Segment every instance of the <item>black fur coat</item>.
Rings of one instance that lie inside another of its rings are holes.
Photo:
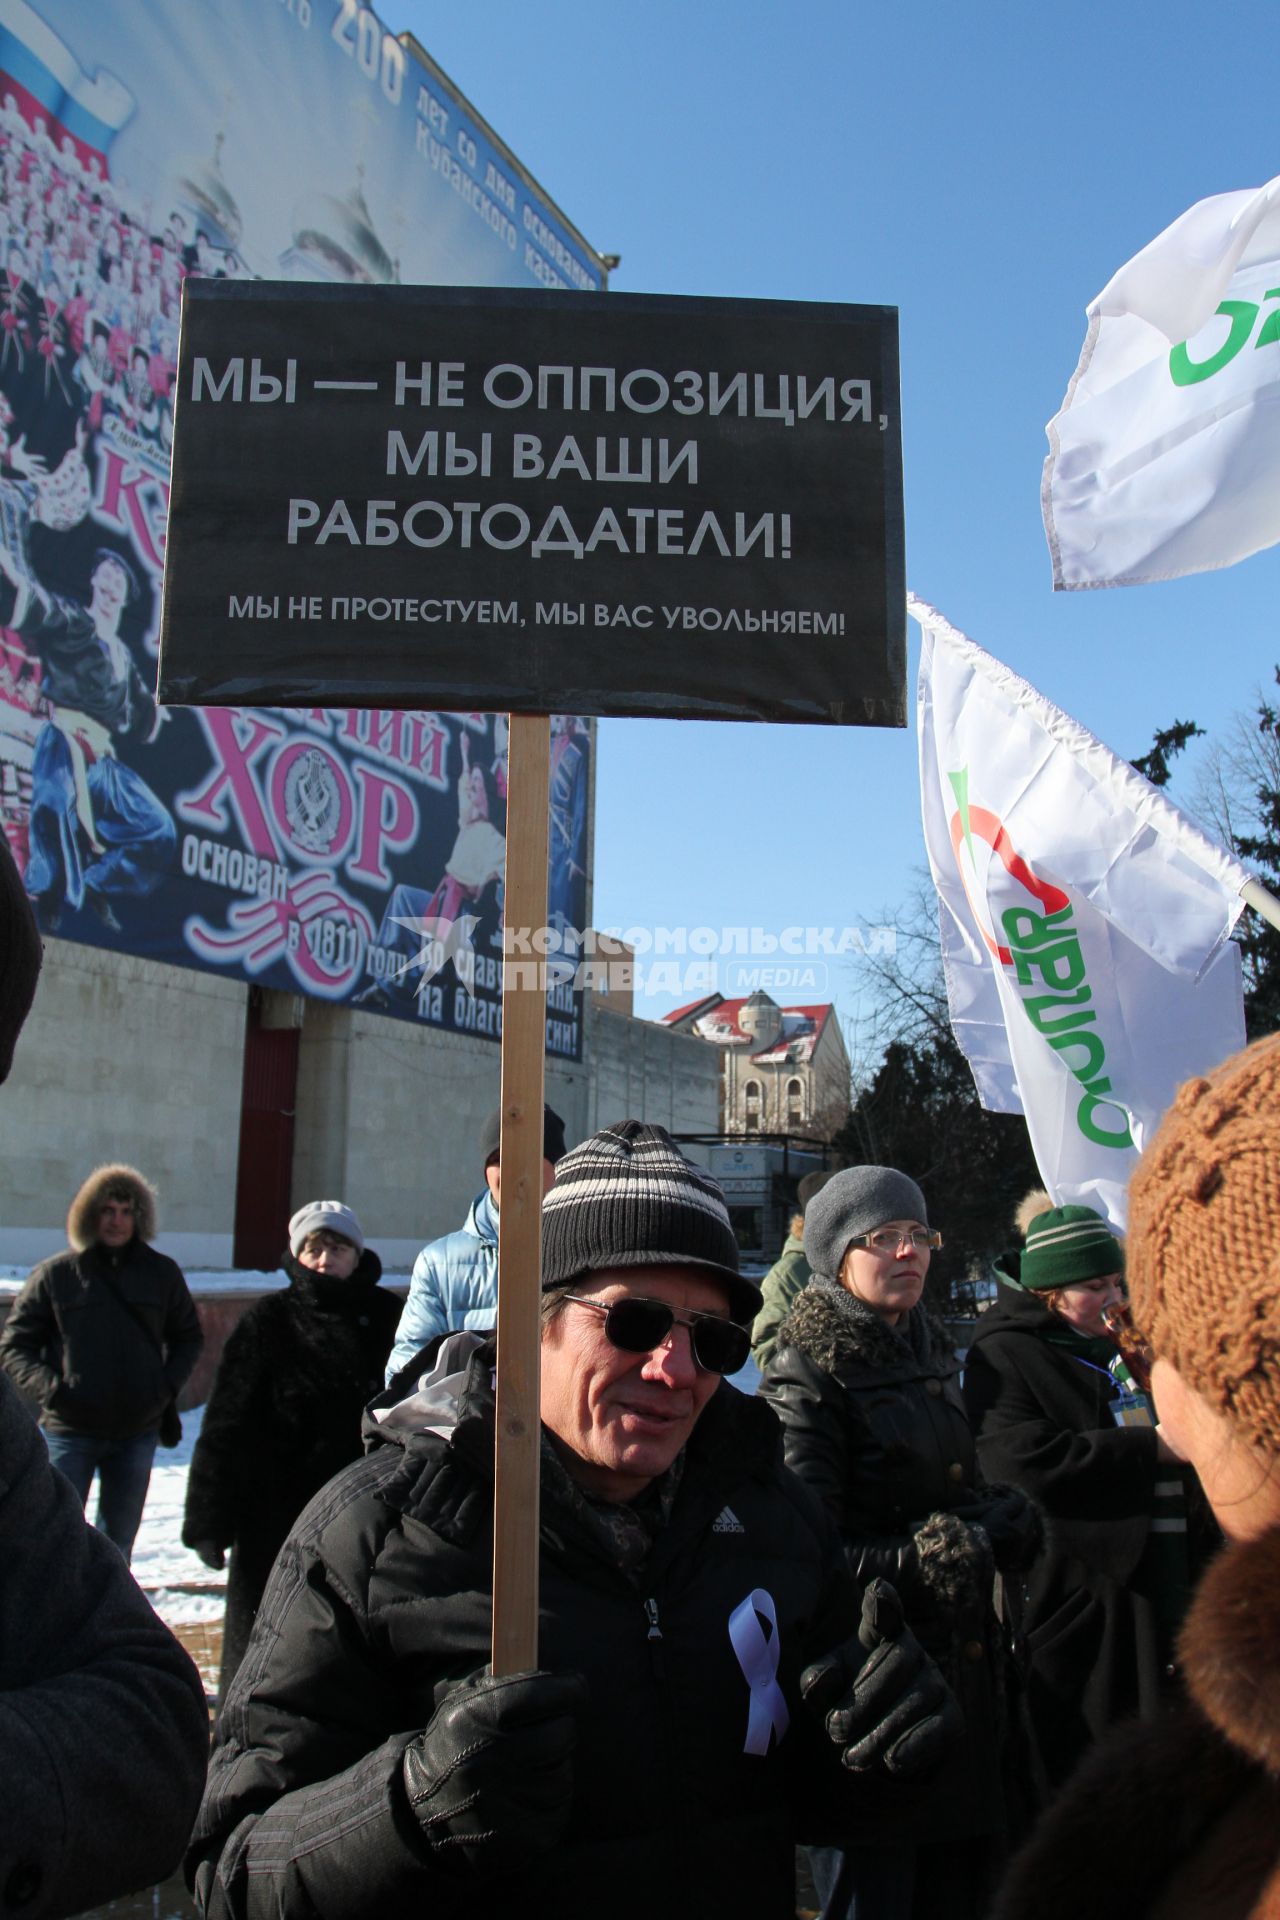
[[[1182,1480],[1187,1490],[1188,1555],[1194,1576],[1218,1542],[1192,1473],[1160,1465],[1153,1429],[1116,1426],[1109,1407],[1116,1390],[1110,1376],[1050,1337],[1063,1325],[1039,1296],[1001,1285],[998,1300],[978,1321],[966,1362],[964,1392],[983,1471],[1019,1486],[1043,1507],[1048,1528],[1045,1549],[1028,1572],[1020,1619],[1029,1654],[1029,1699],[1040,1763],[1051,1786],[1068,1779],[1092,1742],[1131,1714],[1154,1719],[1177,1693],[1170,1633],[1159,1605],[1159,1539],[1152,1533],[1159,1484]]]
[[[231,1549],[220,1700],[244,1652],[274,1558],[300,1512],[323,1484],[362,1453],[361,1418],[366,1403],[382,1390],[384,1369],[403,1303],[377,1284],[382,1269],[377,1255],[367,1248],[352,1278],[340,1281],[311,1271],[286,1254],[281,1264],[290,1277],[290,1287],[257,1301],[240,1320],[225,1343],[190,1468],[182,1538],[186,1544],[211,1543]]]
[[[959,1382],[959,1360],[942,1325],[918,1305],[897,1330],[829,1285],[810,1284],[783,1323],[761,1390],[783,1422],[786,1464],[824,1501],[839,1527],[859,1583],[881,1575],[898,1588],[909,1624],[947,1676],[965,1714],[966,1742],[920,1811],[904,1816],[905,1832],[886,1832],[883,1819],[869,1839],[925,1841],[1001,1832],[1006,1827],[1002,1773],[1007,1746],[1006,1649],[992,1599],[994,1573],[1027,1565],[1040,1544],[1039,1517],[1033,1503],[1012,1489],[982,1483]]]

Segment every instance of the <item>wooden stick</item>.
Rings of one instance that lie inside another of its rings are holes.
[[[1242,899],[1272,926],[1280,928],[1280,902],[1255,879],[1251,877],[1240,890]]]
[[[545,1023],[545,986],[536,974],[543,958],[527,940],[505,946],[502,1001],[498,1323],[492,1642],[491,1671],[498,1676],[538,1666],[540,1293]],[[550,744],[548,716],[512,713],[509,739],[504,928],[526,931],[542,928],[546,921]]]

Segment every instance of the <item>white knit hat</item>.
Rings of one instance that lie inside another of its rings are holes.
[[[297,1259],[310,1233],[323,1230],[339,1235],[351,1243],[359,1253],[363,1252],[365,1243],[362,1229],[355,1213],[341,1202],[327,1199],[307,1203],[294,1214],[289,1223],[288,1231],[290,1251]]]

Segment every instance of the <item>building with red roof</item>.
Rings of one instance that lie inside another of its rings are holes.
[[[850,1101],[850,1063],[832,1004],[781,1007],[761,989],[745,998],[729,999],[716,992],[667,1014],[662,1024],[674,1030],[688,1032],[721,1048],[721,1127],[726,1134],[777,1133],[828,1140],[848,1112]]]

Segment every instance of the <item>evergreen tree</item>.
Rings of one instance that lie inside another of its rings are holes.
[[[1195,806],[1206,827],[1250,869],[1266,889],[1280,897],[1280,710],[1259,688],[1251,710],[1237,714],[1222,741],[1214,743],[1197,786]],[[1247,1033],[1250,1039],[1280,1029],[1280,931],[1248,908],[1237,925],[1236,937],[1241,949]],[[1273,676],[1280,685],[1279,666]]]

